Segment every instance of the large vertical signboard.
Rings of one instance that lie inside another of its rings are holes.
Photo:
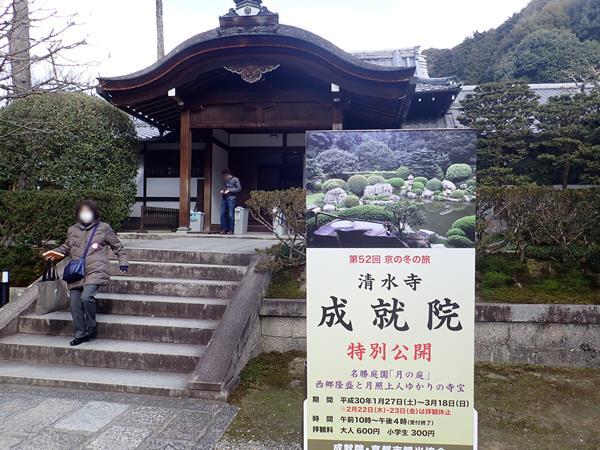
[[[394,131],[309,132],[307,136],[307,193],[308,227],[307,283],[308,359],[308,450],[388,450],[407,449],[464,450],[473,448],[473,377],[474,358],[475,200],[476,192],[474,135],[469,131]]]

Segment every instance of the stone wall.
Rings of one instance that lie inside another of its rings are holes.
[[[476,359],[481,362],[512,363],[557,366],[584,367],[600,367],[600,305],[523,305],[501,304],[477,304],[476,309]],[[304,300],[282,300],[264,299],[260,310],[263,352],[282,352],[306,349],[306,309]]]

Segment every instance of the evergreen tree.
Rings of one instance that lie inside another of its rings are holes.
[[[537,117],[541,134],[538,146],[540,152],[536,158],[550,162],[555,169],[559,170],[561,174],[560,178],[563,189],[567,188],[572,171],[577,169],[590,181],[598,180],[599,176],[597,167],[599,146],[595,136],[597,127],[598,111],[600,103],[600,99],[596,91],[589,95],[579,94],[572,96],[567,95],[551,98],[548,103],[540,107]]]
[[[473,94],[468,96],[462,103],[462,115],[458,118],[462,124],[476,130],[478,134],[478,179],[480,183],[491,185],[520,184],[531,181],[527,174],[521,170],[520,163],[528,156],[533,135],[532,127],[533,119],[538,103],[537,96],[531,91],[526,83],[517,81],[482,84],[476,88]]]

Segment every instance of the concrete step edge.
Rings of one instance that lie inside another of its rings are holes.
[[[201,345],[178,344],[155,342],[111,339],[97,339],[74,347],[69,345],[71,338],[62,336],[32,334],[26,333],[19,333],[1,338],[0,339],[0,345],[36,347],[66,349],[75,351],[98,352],[125,353],[132,353],[139,354],[143,359],[143,355],[160,355],[164,357],[173,356],[182,357],[199,357],[207,346]]]
[[[119,301],[144,302],[182,304],[226,306],[229,302],[229,300],[220,298],[173,296],[153,295],[119,293],[113,293],[99,292],[95,297],[100,300]]]
[[[149,261],[129,260],[129,264],[132,265],[161,266],[168,267],[173,266],[189,268],[217,269],[230,270],[234,270],[239,271],[243,273],[247,270],[247,266],[241,265],[228,265],[214,264],[192,263],[169,262],[155,261]],[[115,259],[110,259],[111,264],[117,265],[118,261]]]
[[[116,282],[140,282],[162,284],[177,284],[200,285],[227,286],[237,286],[241,283],[239,281],[207,280],[185,279],[162,278],[152,277],[136,277],[120,275],[111,275],[110,280]]]
[[[219,320],[199,319],[173,318],[126,315],[112,314],[98,314],[96,318],[98,323],[120,324],[140,326],[166,327],[200,329],[205,330],[216,329],[219,323]],[[45,321],[50,321],[55,320],[72,322],[71,314],[67,311],[58,311],[43,315],[30,314],[21,316],[23,319]]]

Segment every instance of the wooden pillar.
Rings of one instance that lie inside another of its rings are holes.
[[[212,139],[208,137],[205,141],[204,170],[204,185],[203,194],[204,196],[203,201],[205,217],[204,218],[204,231],[209,232],[211,227],[212,203]],[[213,133],[211,129],[209,133]]]
[[[187,109],[181,112],[180,133],[180,181],[179,204],[179,227],[178,231],[190,231],[190,203],[192,156],[192,134],[190,126],[190,111]]]

